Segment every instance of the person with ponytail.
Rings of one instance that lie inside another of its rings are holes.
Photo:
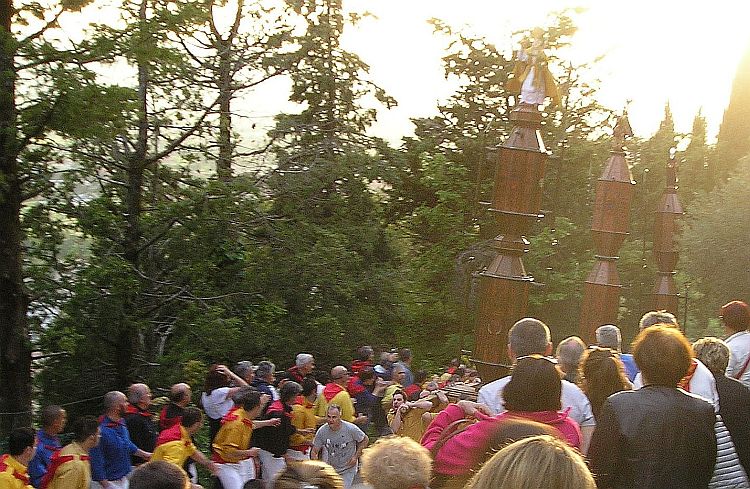
[[[617,392],[632,389],[632,385],[626,375],[624,365],[617,353],[609,348],[603,348],[594,346],[584,352],[581,362],[579,377],[579,385],[589,399],[595,419],[597,417],[607,397]]]

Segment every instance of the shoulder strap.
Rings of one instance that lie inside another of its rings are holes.
[[[449,439],[466,430],[470,426],[475,423],[475,420],[466,419],[464,418],[452,422],[447,426],[445,427],[436,441],[433,445],[430,451],[433,459],[436,457],[439,451]]]
[[[60,455],[60,451],[58,449],[52,456],[50,461],[50,465],[47,471],[42,478],[40,485],[40,489],[47,489],[57,470],[60,466],[67,462],[74,460],[76,456],[70,455],[66,455],[64,456]]]
[[[739,372],[733,375],[733,379],[739,380],[745,372],[750,364],[750,353],[749,353],[742,367]]]

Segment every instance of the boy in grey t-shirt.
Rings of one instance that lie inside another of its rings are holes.
[[[355,424],[341,420],[341,408],[337,405],[333,404],[328,407],[327,414],[327,422],[319,428],[314,438],[311,459],[315,460],[321,458],[338,472],[344,481],[345,489],[351,487],[358,468],[358,460],[369,441],[367,435]]]

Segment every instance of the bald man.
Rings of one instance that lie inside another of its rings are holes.
[[[151,390],[146,384],[140,383],[135,383],[130,386],[127,392],[128,403],[124,417],[131,440],[136,446],[146,452],[153,452],[156,445],[156,440],[158,435],[158,431],[151,412],[149,410],[152,398]],[[139,465],[144,463],[144,459],[133,456],[131,461],[133,465]]]
[[[161,409],[159,423],[160,430],[163,432],[173,427],[182,423],[182,419],[185,409],[190,403],[192,399],[192,389],[187,383],[178,383],[171,386],[168,398],[170,402]],[[195,465],[192,458],[188,458],[182,468],[188,473],[191,482],[197,483],[197,473]]]
[[[184,410],[190,403],[192,399],[192,389],[187,383],[178,383],[171,386],[168,398],[170,402],[162,408],[159,421],[159,427],[162,431],[172,427],[180,423]]]
[[[92,487],[100,487],[106,489],[127,489],[128,477],[132,469],[131,454],[145,460],[151,458],[151,453],[138,448],[131,440],[123,417],[128,407],[127,397],[121,391],[111,391],[104,395],[105,412],[100,423],[101,437],[99,445],[90,450],[90,460],[93,483]]]
[[[367,422],[367,415],[356,416],[352,400],[346,388],[350,375],[345,366],[336,366],[331,371],[331,382],[324,387],[322,394],[317,398],[315,406],[315,413],[317,417],[325,418],[327,414],[328,406],[332,404],[340,406],[341,410],[341,419],[348,422],[359,424]]]

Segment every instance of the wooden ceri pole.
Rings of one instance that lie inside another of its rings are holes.
[[[678,231],[678,218],[684,213],[677,196],[677,178],[678,164],[672,151],[666,166],[666,185],[656,211],[653,250],[658,268],[656,281],[652,293],[654,310],[665,310],[676,315],[678,307],[679,295],[675,281],[676,267],[678,259],[678,249],[676,239]]]
[[[538,107],[550,96],[555,104],[558,97],[554,80],[547,67],[543,47],[541,30],[535,30],[533,37],[517,55],[514,77],[506,88],[511,93],[520,93],[519,102],[509,115],[513,125],[508,140],[501,146],[496,163],[492,202],[488,210],[492,214],[500,234],[490,244],[497,254],[488,267],[479,274],[479,300],[473,356],[478,372],[483,380],[490,381],[507,373],[509,360],[507,352],[507,335],[510,328],[516,321],[526,316],[528,297],[533,277],[526,272],[522,259],[530,244],[525,237],[534,223],[543,216],[540,212],[542,184],[548,152],[540,134],[542,116]]]
[[[619,250],[628,234],[630,209],[635,186],[626,158],[624,147],[625,138],[633,134],[626,114],[622,114],[615,126],[612,147],[609,158],[597,183],[591,230],[594,243],[596,261],[585,282],[579,327],[579,335],[590,344],[595,344],[595,329],[604,324],[615,324],[618,316],[621,285],[616,265]]]

